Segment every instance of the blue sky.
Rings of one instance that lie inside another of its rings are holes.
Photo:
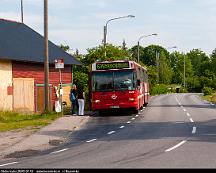
[[[103,35],[103,27],[108,19],[132,14],[136,18],[128,18],[111,21],[108,25],[107,42],[116,45],[121,45],[124,38],[128,47],[136,45],[139,38],[143,35],[148,35],[156,32],[158,36],[154,36],[143,38],[140,43],[144,47],[152,44],[156,44],[165,47],[178,46],[177,51],[186,53],[194,48],[199,48],[209,55],[216,47],[216,0],[49,0],[49,39],[56,44],[64,44],[69,45],[72,53],[77,49],[82,53],[86,53],[86,49],[97,46],[102,43]],[[24,4],[24,23],[43,35],[43,0],[23,0]],[[0,11],[0,18],[20,21],[20,0],[1,0]]]

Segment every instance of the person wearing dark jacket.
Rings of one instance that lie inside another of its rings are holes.
[[[78,100],[78,103],[79,107],[78,111],[78,115],[82,115],[80,116],[84,115],[84,105],[85,105],[84,101],[85,97],[84,90],[83,86],[80,86],[77,91],[78,91],[78,98],[77,96]]]
[[[70,91],[70,100],[72,104],[72,115],[76,115],[76,114],[78,110],[77,94],[77,88],[75,84],[73,84],[72,89]]]

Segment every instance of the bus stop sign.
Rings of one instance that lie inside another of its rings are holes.
[[[64,67],[64,60],[62,59],[56,59],[55,62],[55,68],[58,69],[63,69]]]

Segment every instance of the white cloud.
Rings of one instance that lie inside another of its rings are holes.
[[[195,3],[196,1],[198,5],[202,7],[215,7],[216,5],[216,1],[214,0],[195,0]]]
[[[177,1],[175,0],[156,0],[156,3],[163,5],[170,5],[175,2]]]
[[[159,44],[165,47],[175,45],[179,47],[179,51],[187,51],[193,48],[200,48],[209,53],[216,47],[215,33],[216,27],[216,0],[180,0],[156,0],[152,1],[140,0],[132,1],[134,0],[49,0],[49,30],[50,40],[57,44],[67,44],[73,49],[78,48],[81,52],[87,50],[85,49],[100,45],[103,38],[103,27],[107,20],[116,17],[128,15],[132,12],[136,17],[133,19],[127,19],[119,21],[114,21],[109,24],[107,41],[117,45],[122,45],[123,38],[125,39],[128,47],[134,46],[141,35],[150,34],[155,32],[160,35],[156,38],[147,38],[142,40],[143,47],[152,44]],[[38,32],[43,34],[43,0],[24,0],[24,22],[29,26]],[[13,20],[20,21],[20,7],[19,0],[14,1],[8,0],[1,0],[0,13],[0,18],[4,18]]]
[[[86,53],[86,49],[89,48],[91,48],[99,45],[102,41],[102,35],[103,37],[102,30],[100,33],[100,31],[88,28],[84,28],[82,29],[77,30],[69,29],[55,30],[51,30],[49,33],[49,39],[55,43],[56,44],[65,44],[70,46],[70,48],[74,50],[77,49],[82,53]]]
[[[18,16],[17,13],[13,12],[0,12],[0,18],[11,20],[17,21],[20,22],[21,20],[21,16]]]

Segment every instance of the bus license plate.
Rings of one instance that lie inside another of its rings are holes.
[[[110,108],[119,108],[119,106],[110,106]]]

